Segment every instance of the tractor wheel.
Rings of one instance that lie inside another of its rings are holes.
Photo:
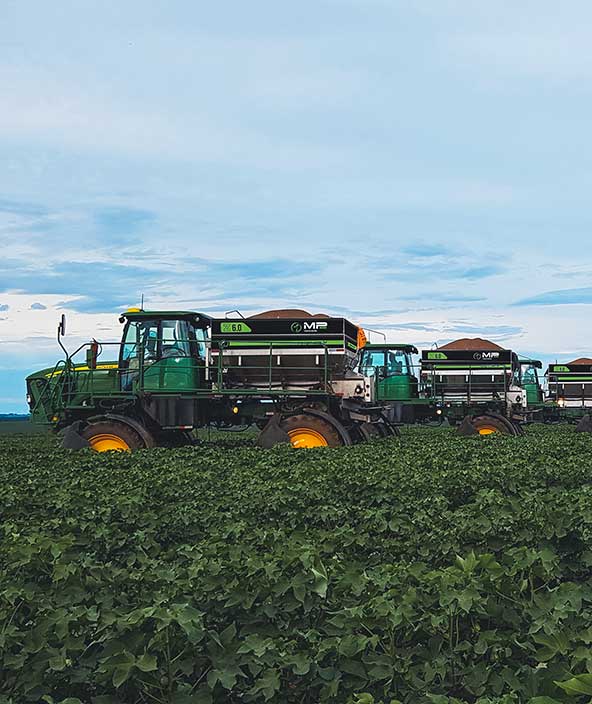
[[[469,421],[476,434],[481,435],[501,434],[506,435],[517,435],[518,432],[515,426],[509,421],[501,416],[489,415],[470,417]]]
[[[109,420],[93,422],[86,426],[80,434],[83,438],[87,440],[91,449],[98,452],[113,451],[125,451],[129,452],[133,450],[143,448],[146,446],[144,441],[138,433],[129,426],[120,422]]]
[[[281,428],[288,434],[291,443],[293,447],[302,448],[325,447],[339,447],[344,444],[342,438],[336,428],[329,422],[321,418],[306,414],[300,414],[287,417],[281,423]]]
[[[193,445],[193,437],[190,431],[164,431],[155,438],[156,444],[158,446],[173,449]]]
[[[362,423],[356,426],[357,434],[359,438],[358,442],[363,442],[375,439],[390,437],[400,437],[400,429],[395,425],[384,421],[381,423]]]
[[[401,437],[401,432],[399,426],[392,424],[386,422],[384,431],[385,433],[385,437]]]

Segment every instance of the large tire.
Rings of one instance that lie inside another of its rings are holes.
[[[477,435],[488,435],[495,434],[512,435],[514,436],[518,434],[516,427],[509,421],[501,416],[491,415],[487,415],[475,416],[470,419],[471,424]]]
[[[146,446],[144,441],[140,434],[128,425],[124,423],[113,420],[103,420],[88,424],[80,434],[83,438],[87,440],[91,449],[98,452],[113,451],[130,451],[143,448]]]
[[[160,434],[156,436],[155,441],[156,445],[160,447],[171,448],[171,449],[194,445],[192,434],[188,431],[174,430],[172,431],[164,431]]]
[[[302,448],[323,447],[342,447],[344,443],[337,429],[329,422],[321,418],[307,414],[300,414],[287,417],[281,421],[281,428],[288,434],[291,443],[293,447]]]
[[[396,437],[400,436],[400,430],[396,425],[383,421],[384,422],[368,423],[362,423],[356,426],[358,438],[358,442],[363,442],[381,438],[392,437]]]

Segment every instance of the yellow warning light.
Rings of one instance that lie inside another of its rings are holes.
[[[53,421],[51,422],[56,422],[60,419],[59,418],[58,416],[53,416],[51,420]]]
[[[232,409],[232,411],[234,414],[238,414],[239,412],[239,408],[238,406],[234,406]]]
[[[136,313],[141,312],[141,309],[137,307],[132,307],[127,309],[126,313]]]

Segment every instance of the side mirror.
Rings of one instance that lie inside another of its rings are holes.
[[[58,334],[61,336],[65,336],[66,332],[66,318],[65,314],[62,314],[58,327]]]

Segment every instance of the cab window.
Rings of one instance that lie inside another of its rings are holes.
[[[202,328],[195,328],[194,332],[196,340],[198,356],[203,360],[206,358],[206,343],[207,337],[206,330]]]
[[[144,356],[144,361],[155,361],[158,356],[158,321],[143,320],[141,321],[131,321],[128,325],[125,336],[122,352],[122,361],[128,363],[124,366],[130,367],[134,366],[133,361],[137,361],[140,356],[140,349],[143,348]]]
[[[387,376],[407,375],[410,373],[408,356],[405,352],[398,350],[387,352]]]
[[[187,357],[191,356],[190,334],[190,328],[189,323],[185,320],[163,320],[161,323],[161,344],[159,358],[178,357]]]
[[[522,368],[522,382],[526,384],[538,384],[538,376],[537,372],[536,367],[531,365]]]
[[[385,350],[364,350],[362,356],[360,367],[360,372],[366,376],[374,376],[378,368],[381,376],[385,365]]]

